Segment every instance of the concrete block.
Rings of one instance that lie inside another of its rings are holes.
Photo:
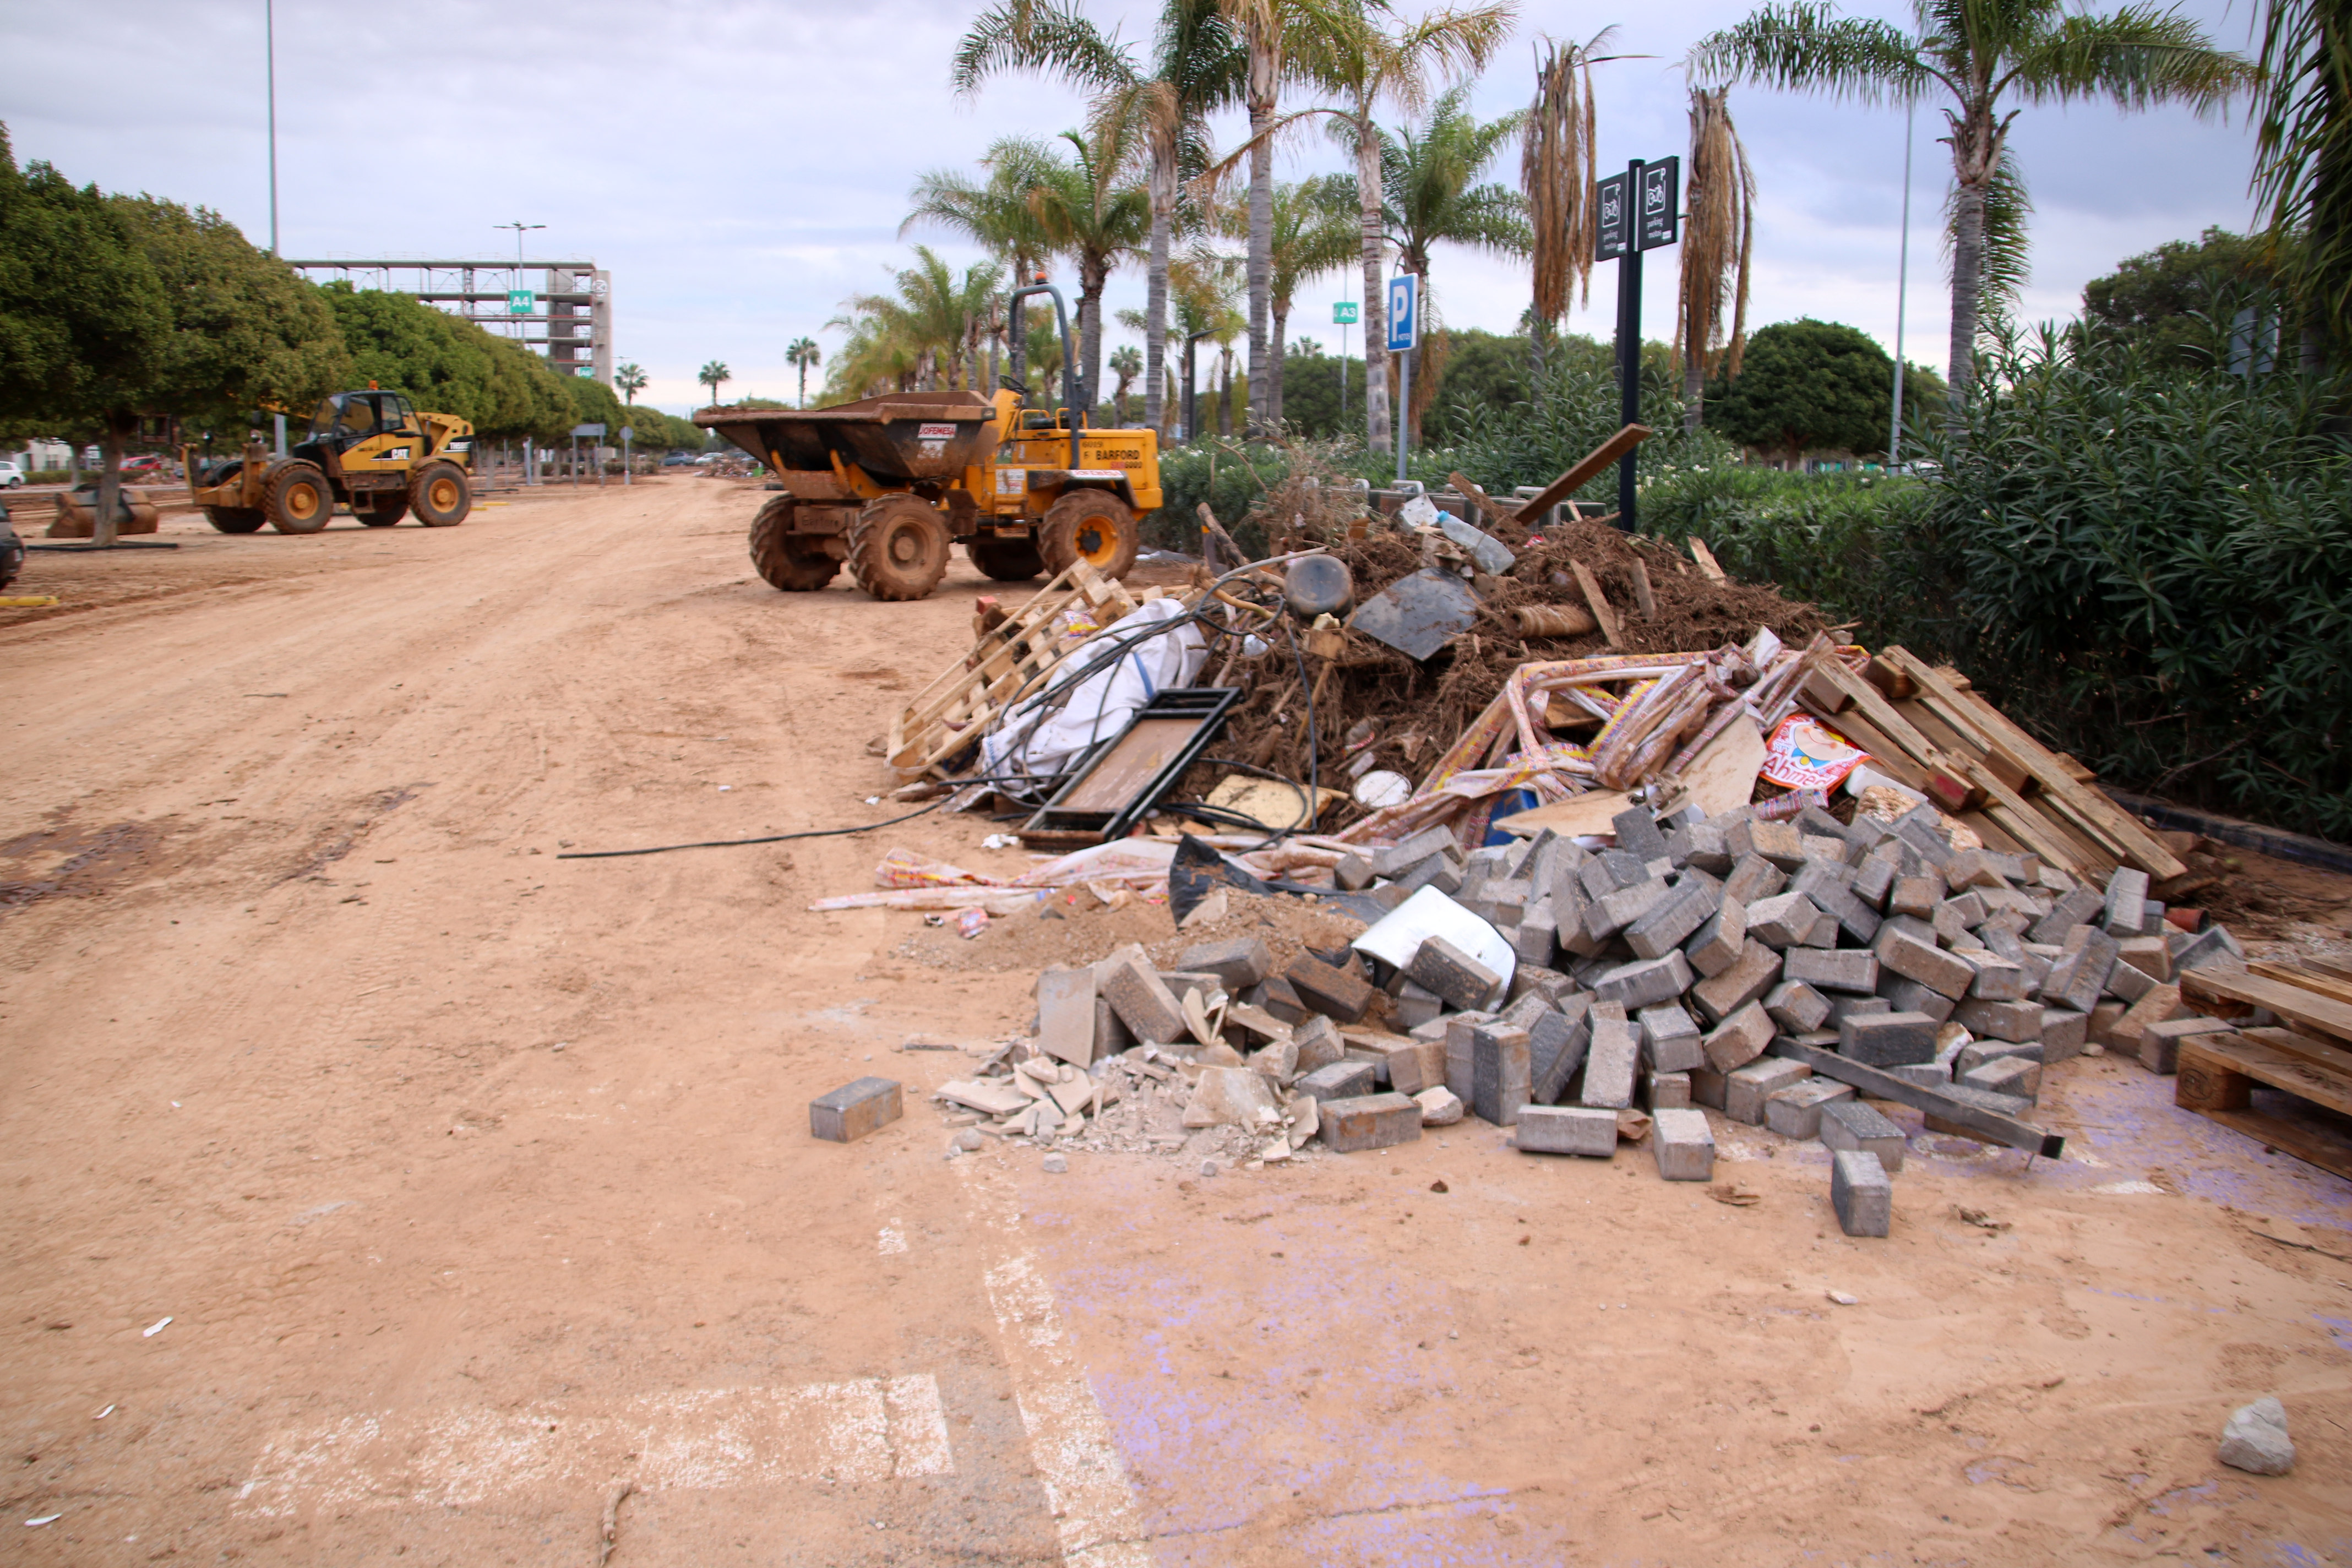
[[[1409,1031],[1437,1019],[1443,1015],[1444,1005],[1442,999],[1408,977],[1392,1001],[1391,1013],[1397,1025]]]
[[[1629,852],[1612,849],[1593,856],[1584,862],[1580,872],[1580,884],[1589,897],[1596,900],[1612,892],[1640,885],[1653,879],[1644,859]]]
[[[1963,959],[1911,932],[1891,925],[1880,932],[1874,947],[1883,968],[1918,982],[1946,997],[1956,1000],[1967,994],[1976,977],[1975,968]]]
[[[1423,830],[1396,845],[1371,850],[1373,868],[1379,876],[1391,879],[1433,854],[1459,857],[1459,845],[1453,833],[1443,827],[1433,827]]]
[[[1215,974],[1229,993],[1235,993],[1264,981],[1274,970],[1273,957],[1265,941],[1252,937],[1195,945],[1181,952],[1176,967],[1187,972],[1202,972]]]
[[[1520,1027],[1531,1029],[1537,1020],[1552,1008],[1542,995],[1530,992],[1513,999],[1499,1011],[1499,1016],[1503,1022]]]
[[[1645,862],[1668,855],[1667,839],[1646,809],[1635,805],[1617,815],[1612,821],[1618,850],[1631,853]]]
[[[1639,1033],[1636,1025],[1605,1018],[1594,1020],[1586,1058],[1581,1102],[1587,1106],[1625,1109],[1632,1106],[1639,1058]]]
[[[1283,974],[1307,1007],[1345,1025],[1360,1021],[1370,1009],[1377,992],[1368,980],[1349,970],[1339,968],[1306,954],[1291,963]]]
[[[1501,975],[1443,938],[1433,936],[1423,942],[1407,967],[1408,977],[1456,1008],[1475,1009],[1487,1005],[1501,987]]]
[[[1897,878],[1891,888],[1885,907],[1886,912],[1927,919],[1944,896],[1944,885],[1940,876],[1929,869],[1919,875]]]
[[[1959,1004],[1951,1017],[1977,1037],[2007,1042],[2040,1044],[2042,1034],[2043,1008],[2040,1003],[2021,1000],[1997,1002],[1971,999]]]
[[[1321,1015],[1314,1015],[1293,1029],[1293,1038],[1297,1053],[1296,1071],[1304,1074],[1343,1060],[1346,1055],[1344,1043],[1336,1026]]]
[[[1391,1089],[1407,1095],[1416,1095],[1432,1087],[1444,1087],[1445,1080],[1445,1054],[1443,1043],[1384,1037],[1375,1044],[1385,1058],[1386,1077]]]
[[[1781,1029],[1791,1034],[1806,1034],[1820,1029],[1831,1016],[1831,1005],[1820,991],[1806,982],[1787,979],[1784,961],[1783,980],[1762,1001],[1766,1011]]]
[[[1727,875],[1734,863],[1727,850],[1724,826],[1713,821],[1702,821],[1675,830],[1666,837],[1667,854],[1679,864],[1702,870],[1717,877]]]
[[[1976,971],[1975,977],[1967,994],[1969,998],[1990,1001],[2020,1001],[2029,996],[2031,989],[2024,965],[1989,950],[1967,955],[1967,960]]]
[[[1446,1020],[1444,1040],[1446,1050],[1446,1086],[1467,1106],[1474,1094],[1474,1068],[1475,1055],[1472,1036],[1475,1027],[1494,1020],[1494,1015],[1481,1010],[1451,1015]]]
[[[1710,879],[1686,875],[1664,898],[1627,926],[1622,935],[1637,958],[1654,959],[1677,947],[1720,908],[1720,886]]]
[[[1910,978],[1883,972],[1877,994],[1888,1000],[1892,1011],[1922,1013],[1938,1022],[1949,1019],[1958,1005],[1953,1000]]]
[[[2145,871],[2120,866],[2110,875],[2105,892],[2101,925],[2107,935],[2118,939],[2147,934],[2146,911],[2150,879]]]
[[[1887,999],[1875,995],[1832,994],[1830,998],[1831,1013],[1825,1027],[1833,1030],[1848,1016],[1888,1012],[1895,1010]]]
[[[2211,1017],[2193,1016],[2149,1024],[2141,1031],[2138,1053],[2139,1063],[2149,1071],[2162,1075],[2174,1075],[2178,1069],[2178,1050],[2180,1040],[2207,1034],[2230,1032],[2231,1025]]]
[[[2122,1001],[2128,1005],[2137,1002],[2160,983],[2142,970],[2119,961],[2110,969],[2104,994]]]
[[[1981,892],[1972,889],[1954,894],[1937,903],[1931,911],[1930,921],[1946,941],[1961,931],[1974,930],[1992,912]]]
[[[1811,1069],[1801,1063],[1782,1058],[1763,1058],[1724,1075],[1725,1093],[1721,1109],[1727,1119],[1750,1125],[1762,1125],[1765,1100],[1773,1093],[1812,1077]],[[1695,1096],[1700,1087],[1694,1082]]]
[[[1434,853],[1426,856],[1392,878],[1393,884],[1409,893],[1425,887],[1432,887],[1450,897],[1461,891],[1462,877],[1458,862],[1451,853]]]
[[[1515,1146],[1523,1152],[1565,1154],[1601,1158],[1613,1158],[1618,1141],[1616,1111],[1603,1108],[1530,1106],[1522,1110],[1516,1125]]]
[[[1840,1026],[1839,1054],[1868,1066],[1884,1067],[1931,1061],[1936,1054],[1937,1021],[1916,1011],[1883,1014],[1850,1016]]]
[[[1567,1007],[1547,1014],[1530,1028],[1531,1058],[1531,1098],[1538,1103],[1559,1103],[1570,1078],[1582,1064],[1589,1047],[1591,1024],[1590,995],[1572,998]]]
[[[1863,1152],[1840,1150],[1832,1152],[1832,1203],[1844,1234],[1851,1237],[1886,1237],[1891,1234],[1892,1184],[1886,1171],[1875,1155]]]
[[[1651,878],[1630,888],[1622,889],[1598,896],[1587,906],[1584,914],[1584,935],[1601,940],[1614,935],[1665,900],[1672,889],[1663,878]]]
[[[1686,1071],[1668,1072],[1653,1072],[1645,1075],[1643,1084],[1643,1102],[1653,1112],[1660,1109],[1686,1108],[1692,1104],[1691,1073]]]
[[[2045,1065],[2052,1065],[2078,1057],[2087,1041],[2088,1015],[2044,1005],[2041,1037]]]
[[[903,1116],[902,1087],[896,1081],[869,1075],[811,1100],[809,1107],[810,1131],[814,1138],[845,1143],[851,1142]]]
[[[1874,993],[1880,980],[1880,963],[1874,952],[1859,949],[1826,950],[1806,948],[1790,950],[1783,958],[1782,979],[1804,983],[1821,991],[1866,995]]]
[[[1157,1045],[1170,1044],[1189,1034],[1178,999],[1148,963],[1132,952],[1116,954],[1096,965],[1097,985],[1121,1020],[1139,1039]]]
[[[1782,956],[1750,938],[1744,945],[1740,960],[1728,970],[1690,986],[1690,994],[1701,1017],[1710,1024],[1718,1024],[1740,1008],[1762,997],[1781,976]]]
[[[1711,1068],[1698,1068],[1689,1071],[1690,1094],[1694,1105],[1708,1107],[1720,1111],[1725,1109],[1728,1080],[1726,1075],[1715,1072]]]
[[[1958,1080],[1966,1087],[1990,1092],[2011,1095],[2031,1100],[2037,1100],[2042,1064],[2022,1057],[2002,1057],[1983,1063],[1960,1074]]]
[[[1548,969],[1556,958],[1558,929],[1555,918],[1549,909],[1539,907],[1526,910],[1516,929],[1510,932],[1510,942],[1520,965]]]
[[[1794,824],[1783,821],[1758,821],[1751,818],[1739,821],[1726,832],[1726,849],[1736,860],[1751,854],[1761,857],[1783,871],[1795,871],[1805,862],[1801,832]]]
[[[2105,1000],[2096,1005],[2088,1016],[2086,1037],[2088,1043],[2108,1047],[2114,1046],[2113,1030],[2126,1009],[2125,1005],[2118,1001]]]
[[[1873,855],[1864,858],[1855,868],[1852,889],[1855,897],[1874,910],[1883,909],[1897,879],[1897,862],[1892,858]]]
[[[1902,1064],[1881,1068],[1891,1076],[1918,1086],[1941,1089],[1952,1087],[1951,1076],[1943,1066],[1931,1061],[1927,1063]]]
[[[1635,1020],[1639,1025],[1643,1055],[1654,1070],[1679,1073],[1705,1061],[1701,1047],[1701,1035],[1697,1024],[1678,1004],[1667,1003],[1641,1009]]]
[[[1661,1179],[1675,1181],[1706,1181],[1712,1178],[1715,1149],[1713,1135],[1703,1111],[1692,1109],[1665,1109],[1654,1113],[1652,1146]]]
[[[1423,1107],[1409,1096],[1390,1092],[1319,1100],[1318,1109],[1318,1136],[1332,1152],[1348,1152],[1383,1148],[1417,1141],[1423,1132]]]
[[[2128,966],[2140,970],[2157,983],[2169,982],[2173,977],[2171,952],[2167,938],[2160,933],[2118,940],[2119,966]]]
[[[1299,1091],[1319,1101],[1372,1095],[1377,1087],[1377,1069],[1372,1062],[1355,1059],[1341,1059],[1303,1073],[1293,1086]]]
[[[1039,1020],[1038,1047],[1047,1055],[1082,1068],[1089,1066],[1094,1059],[1097,1028],[1097,993],[1094,969],[1050,967],[1040,972],[1034,984]]]
[[[2079,886],[2057,898],[2049,913],[2037,921],[2027,932],[2028,940],[2036,942],[2053,944],[2062,943],[2072,930],[2091,921],[2104,908],[2105,899],[2101,892],[2086,886]]]
[[[1790,889],[1803,892],[1821,909],[1836,919],[1842,931],[1855,943],[1869,944],[1877,934],[1881,917],[1853,892],[1841,872],[1845,868],[1811,861],[1790,879]]]
[[[1822,911],[1805,893],[1791,891],[1757,901],[1746,909],[1748,934],[1769,948],[1782,950],[1803,943]]]
[[[1532,1077],[1531,1040],[1528,1030],[1497,1021],[1472,1027],[1472,1093],[1468,1102],[1474,1113],[1493,1125],[1513,1126],[1521,1109],[1530,1102]]]
[[[2225,928],[2217,924],[2198,934],[2171,956],[2175,974],[2194,969],[2210,967],[2224,971],[2243,969],[2245,962],[2243,950]]]
[[[2118,1018],[2110,1031],[2110,1042],[2114,1047],[2127,1054],[2138,1054],[2142,1031],[2149,1025],[2190,1016],[2191,1011],[2184,1005],[2179,986],[2171,984],[2155,986]]]
[[[1901,1128],[1874,1108],[1856,1098],[1831,1101],[1822,1106],[1818,1136],[1830,1151],[1859,1151],[1874,1156],[1890,1174],[1900,1171],[1908,1142]]]
[[[1093,1059],[1099,1060],[1122,1053],[1137,1043],[1132,1034],[1119,1018],[1107,997],[1097,994],[1093,1005]],[[1264,1015],[1269,1022],[1279,1023],[1268,1015]]]
[[[1788,880],[1784,872],[1761,857],[1750,854],[1735,858],[1735,864],[1724,882],[1724,897],[1727,903],[1737,902],[1745,905],[1776,895],[1784,890]]]
[[[1744,948],[1747,931],[1747,913],[1743,905],[1725,900],[1694,933],[1683,950],[1692,966],[1699,974],[1712,977],[1735,964]]]
[[[1717,1071],[1727,1073],[1759,1058],[1769,1044],[1776,1029],[1772,1020],[1759,1003],[1751,1001],[1726,1017],[1702,1042],[1706,1064]]]
[[[1764,1124],[1769,1130],[1793,1140],[1809,1141],[1819,1137],[1822,1108],[1826,1103],[1853,1098],[1853,1087],[1816,1076],[1768,1095],[1764,1108]]]
[[[1654,959],[1636,961],[1613,967],[1597,978],[1592,989],[1598,1000],[1616,1003],[1630,1010],[1673,999],[1690,988],[1695,976],[1687,961],[1678,950]]]

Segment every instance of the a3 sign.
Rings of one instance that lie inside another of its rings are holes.
[[[1621,258],[1632,248],[1646,250],[1676,243],[1679,237],[1679,157],[1639,164],[1638,170],[1612,175],[1598,182],[1598,218],[1595,258],[1601,261]],[[1638,175],[1638,204],[1628,201],[1628,184]],[[1634,244],[1629,246],[1629,228]]]

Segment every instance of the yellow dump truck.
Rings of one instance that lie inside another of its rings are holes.
[[[181,449],[191,499],[221,532],[251,533],[268,523],[282,533],[310,533],[325,528],[339,502],[368,527],[391,527],[411,512],[428,528],[461,523],[469,510],[473,426],[455,415],[416,411],[404,395],[372,388],[331,395],[319,403],[307,433],[285,458],[272,458],[257,431],[236,457],[205,464],[187,447]]]
[[[771,470],[777,491],[755,516],[749,533],[751,560],[764,581],[788,593],[823,589],[845,563],[865,591],[882,600],[919,600],[934,590],[958,542],[982,574],[1004,582],[1058,573],[1080,557],[1107,577],[1130,570],[1139,544],[1139,520],[1162,503],[1156,434],[1149,429],[1090,429],[1077,410],[1027,408],[1023,390],[1010,384],[991,397],[970,392],[892,394],[817,410],[710,408],[694,417]]]

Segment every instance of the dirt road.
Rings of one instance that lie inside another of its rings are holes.
[[[1829,1217],[1821,1154],[1726,1125],[1719,1173],[1759,1196],[1748,1206],[1656,1180],[1643,1153],[1603,1163],[1536,1161],[1467,1126],[1396,1152],[1202,1176],[1197,1159],[1073,1155],[1067,1175],[1000,1146],[956,1160],[926,1089],[965,1060],[894,1048],[914,1032],[980,1039],[1023,1026],[1036,952],[1083,959],[1167,928],[1152,909],[1007,921],[969,945],[896,914],[809,914],[812,898],[862,888],[891,844],[1004,869],[981,819],[933,816],[871,837],[562,863],[556,853],[872,822],[887,778],[866,749],[889,709],[962,646],[980,579],[963,564],[920,606],[775,594],[750,577],[740,539],[756,491],[672,480],[483,510],[466,527],[228,540],[170,521],[171,562],[39,557],[24,587],[99,607],[0,621],[10,691],[0,792],[0,1144],[5,1561],[589,1564],[609,1512],[615,1564],[1947,1563],[2352,1561],[2352,1205],[2344,1184],[2170,1108],[2168,1084],[2112,1062],[2081,1062],[2050,1100],[2070,1152],[2056,1164],[1923,1135],[1898,1181],[1894,1238],[1850,1242]],[[2268,1392],[2284,1397],[2302,1462],[2282,1480],[2218,1468],[2212,1444],[2230,1408]],[[907,1119],[846,1149],[808,1139],[806,1100],[866,1072],[908,1083]]]

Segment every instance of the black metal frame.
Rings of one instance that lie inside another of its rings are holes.
[[[1244,694],[1239,688],[1191,688],[1162,690],[1136,710],[1118,733],[1097,745],[1065,779],[1054,795],[1024,825],[1023,833],[1093,834],[1105,842],[1122,837],[1178,783],[1223,730],[1226,717]],[[1078,789],[1099,763],[1145,719],[1195,718],[1201,721],[1191,741],[1170,759],[1125,805],[1115,813],[1059,811],[1060,803]]]

